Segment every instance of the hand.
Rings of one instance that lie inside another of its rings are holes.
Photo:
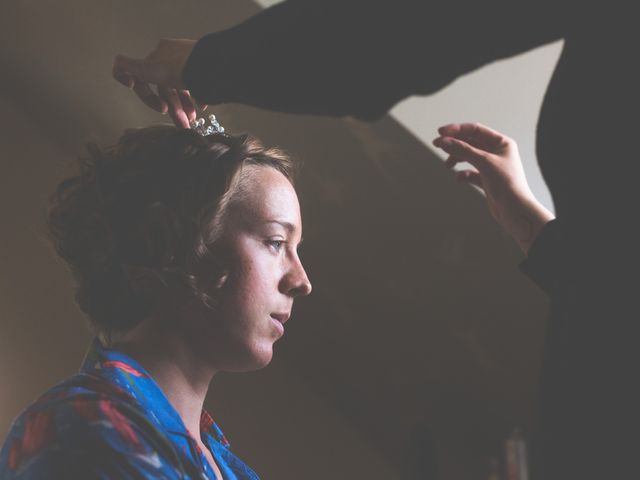
[[[445,163],[447,167],[452,168],[460,162],[468,162],[472,168],[456,172],[456,177],[459,181],[473,184],[482,190],[486,197],[491,214],[511,235],[526,254],[543,226],[555,217],[535,197],[526,180],[516,142],[508,137],[482,125],[465,123],[442,126],[438,131],[440,135],[432,143],[449,154]]]
[[[177,127],[189,128],[189,122],[196,119],[196,105],[188,90],[186,90],[182,80],[182,72],[196,41],[187,39],[161,39],[154,50],[143,59],[135,59],[119,55],[115,57],[112,73],[116,80],[134,91],[141,100],[149,107],[163,114],[168,113]],[[155,92],[152,87],[156,88]]]

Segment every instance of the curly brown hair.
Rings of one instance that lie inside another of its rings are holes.
[[[79,159],[79,174],[61,182],[52,196],[47,218],[50,236],[56,250],[69,266],[77,282],[76,301],[98,333],[107,335],[132,329],[154,310],[163,286],[182,284],[209,306],[216,300],[203,290],[204,278],[222,274],[215,247],[223,226],[226,207],[235,190],[244,165],[261,165],[275,168],[293,183],[295,163],[279,149],[265,147],[249,134],[236,137],[225,135],[201,136],[190,130],[166,126],[127,130],[116,145],[103,149],[93,144],[87,145],[88,155]],[[156,280],[151,288],[136,288],[126,270],[131,266]]]

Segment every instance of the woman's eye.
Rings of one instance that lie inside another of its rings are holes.
[[[285,242],[282,240],[269,240],[266,242],[268,246],[272,248],[273,250],[278,251],[281,249]]]

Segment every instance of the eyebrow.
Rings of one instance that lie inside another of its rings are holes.
[[[295,226],[289,222],[277,220],[268,220],[264,223],[272,224],[270,223],[275,223],[280,225],[290,232],[292,232],[295,230]]]
[[[270,224],[274,223],[280,225],[287,230],[290,234],[296,230],[296,227],[291,223],[286,221],[276,220],[268,220],[264,223]],[[301,236],[299,243],[299,244],[302,243],[303,239]]]

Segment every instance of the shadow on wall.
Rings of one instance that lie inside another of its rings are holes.
[[[213,109],[230,132],[250,131],[268,144],[281,146],[305,163],[298,185],[303,206],[305,241],[300,251],[314,285],[314,295],[299,302],[286,336],[277,346],[275,363],[263,371],[244,375],[223,375],[214,382],[209,403],[239,454],[266,479],[372,478],[420,478],[433,467],[424,459],[425,449],[433,453],[442,479],[480,479],[487,457],[497,454],[502,439],[514,424],[530,427],[544,325],[545,304],[542,295],[517,272],[518,251],[491,219],[479,194],[455,182],[433,153],[389,117],[371,125],[354,121],[285,115],[229,105]],[[90,338],[80,314],[72,305],[73,288],[70,279],[39,234],[48,195],[86,141],[113,142],[124,129],[168,120],[140,106],[133,94],[110,80],[110,64],[115,52],[144,55],[160,37],[194,37],[233,24],[259,9],[248,1],[179,2],[153,1],[100,3],[74,0],[59,6],[22,2],[6,7],[9,28],[1,29],[0,56],[7,70],[0,96],[3,118],[1,207],[5,222],[2,252],[0,360],[3,388],[0,398],[0,429],[4,432],[22,407],[48,386],[76,370]]]

